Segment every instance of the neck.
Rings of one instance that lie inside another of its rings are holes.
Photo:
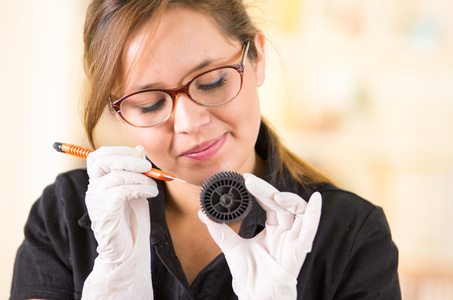
[[[196,185],[174,181],[170,182],[166,182],[166,211],[180,216],[192,216],[197,215],[200,207],[199,195],[202,187]]]

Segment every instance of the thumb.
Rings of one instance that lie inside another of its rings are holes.
[[[242,239],[238,234],[225,223],[218,223],[213,221],[201,210],[199,210],[198,215],[202,223],[206,225],[211,236],[218,246],[219,246],[223,253],[226,253],[241,243]]]
[[[144,147],[142,145],[138,145],[134,148],[137,150],[138,157],[145,159],[146,159],[146,155]]]

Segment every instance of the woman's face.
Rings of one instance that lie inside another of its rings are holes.
[[[200,183],[217,171],[253,172],[256,161],[254,148],[260,124],[260,112],[257,88],[264,81],[264,65],[263,38],[259,35],[255,40],[258,50],[258,59],[254,61],[246,60],[242,90],[232,102],[216,107],[205,107],[197,104],[183,94],[177,95],[177,104],[170,118],[163,124],[148,128],[136,128],[123,122],[126,130],[137,144],[144,146],[148,158],[158,167],[188,181]],[[122,90],[123,95],[151,86],[155,88],[178,88],[202,72],[218,67],[240,63],[242,46],[238,41],[231,41],[218,31],[212,22],[199,13],[182,9],[170,9],[165,13],[153,39],[144,51],[140,53],[140,47],[144,45],[149,35],[149,24],[145,24],[130,37],[123,54],[120,75],[118,81],[125,86]]]

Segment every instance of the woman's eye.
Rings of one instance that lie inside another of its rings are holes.
[[[207,91],[212,90],[221,87],[226,84],[226,79],[227,71],[225,71],[221,76],[214,80],[209,82],[210,83],[201,83],[197,85],[197,89]]]
[[[144,114],[156,112],[162,109],[165,105],[166,99],[161,99],[150,105],[145,107],[137,106],[136,107],[137,110],[138,108],[139,114]]]

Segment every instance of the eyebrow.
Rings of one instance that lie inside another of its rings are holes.
[[[207,59],[203,61],[199,64],[197,65],[188,72],[187,71],[186,76],[202,69],[214,63],[215,62],[220,60],[224,58],[218,58],[216,59]],[[137,91],[139,90],[150,89],[154,87],[160,83],[150,83],[152,84],[148,84],[138,87]]]

